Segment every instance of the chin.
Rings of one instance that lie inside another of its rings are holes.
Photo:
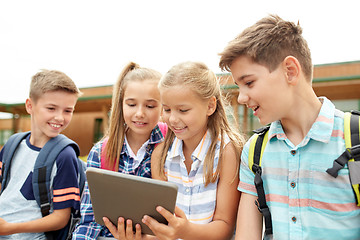
[[[259,122],[260,124],[265,126],[271,123],[272,121],[268,119],[259,118]]]

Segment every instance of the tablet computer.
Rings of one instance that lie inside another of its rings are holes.
[[[141,220],[145,214],[152,217],[161,223],[167,224],[166,219],[156,211],[156,206],[161,206],[173,213],[175,208],[177,193],[177,185],[169,182],[121,173],[103,169],[89,167],[86,171],[91,200],[96,222],[102,225],[105,225],[102,219],[105,215],[116,227],[119,217],[132,220],[134,229],[135,229],[135,224],[139,223],[144,234],[154,234]]]

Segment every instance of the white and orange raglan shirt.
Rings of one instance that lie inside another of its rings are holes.
[[[34,196],[32,182],[33,170],[36,159],[41,149],[30,144],[29,136],[20,143],[15,153],[11,163],[10,174],[10,178],[7,186],[0,196],[0,218],[4,219],[8,222],[24,222],[42,218],[42,214]],[[78,180],[77,181],[78,172],[77,157],[72,147],[68,146],[59,154],[52,169],[51,178],[51,212],[58,209],[72,208],[78,210],[80,207],[80,198]],[[8,236],[9,239],[46,239],[44,233],[21,233]],[[0,154],[0,165],[2,165],[2,151]]]

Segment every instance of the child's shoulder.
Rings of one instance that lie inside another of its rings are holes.
[[[70,146],[67,146],[59,152],[57,159],[61,159],[65,161],[68,160],[72,159],[76,159],[77,158],[77,154],[75,150],[72,146],[68,145]]]

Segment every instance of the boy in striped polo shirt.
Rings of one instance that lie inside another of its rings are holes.
[[[356,206],[356,202],[349,179],[349,171],[347,166],[339,171],[339,176],[335,179],[325,171],[332,166],[334,160],[345,151],[343,115],[326,97],[316,97],[312,87],[312,64],[310,51],[306,42],[302,35],[302,30],[300,26],[272,14],[262,19],[252,26],[246,29],[226,46],[221,55],[220,67],[231,72],[235,83],[239,88],[238,102],[253,110],[253,114],[259,118],[261,124],[265,125],[270,124],[267,143],[262,158],[262,177],[266,200],[271,214],[273,234],[265,235],[264,239],[360,239],[360,208]],[[254,174],[249,168],[249,141],[245,146],[242,153],[240,171],[240,179],[238,190],[242,192],[238,213],[236,239],[262,239],[262,216],[254,203],[257,199],[257,193],[254,183]]]

